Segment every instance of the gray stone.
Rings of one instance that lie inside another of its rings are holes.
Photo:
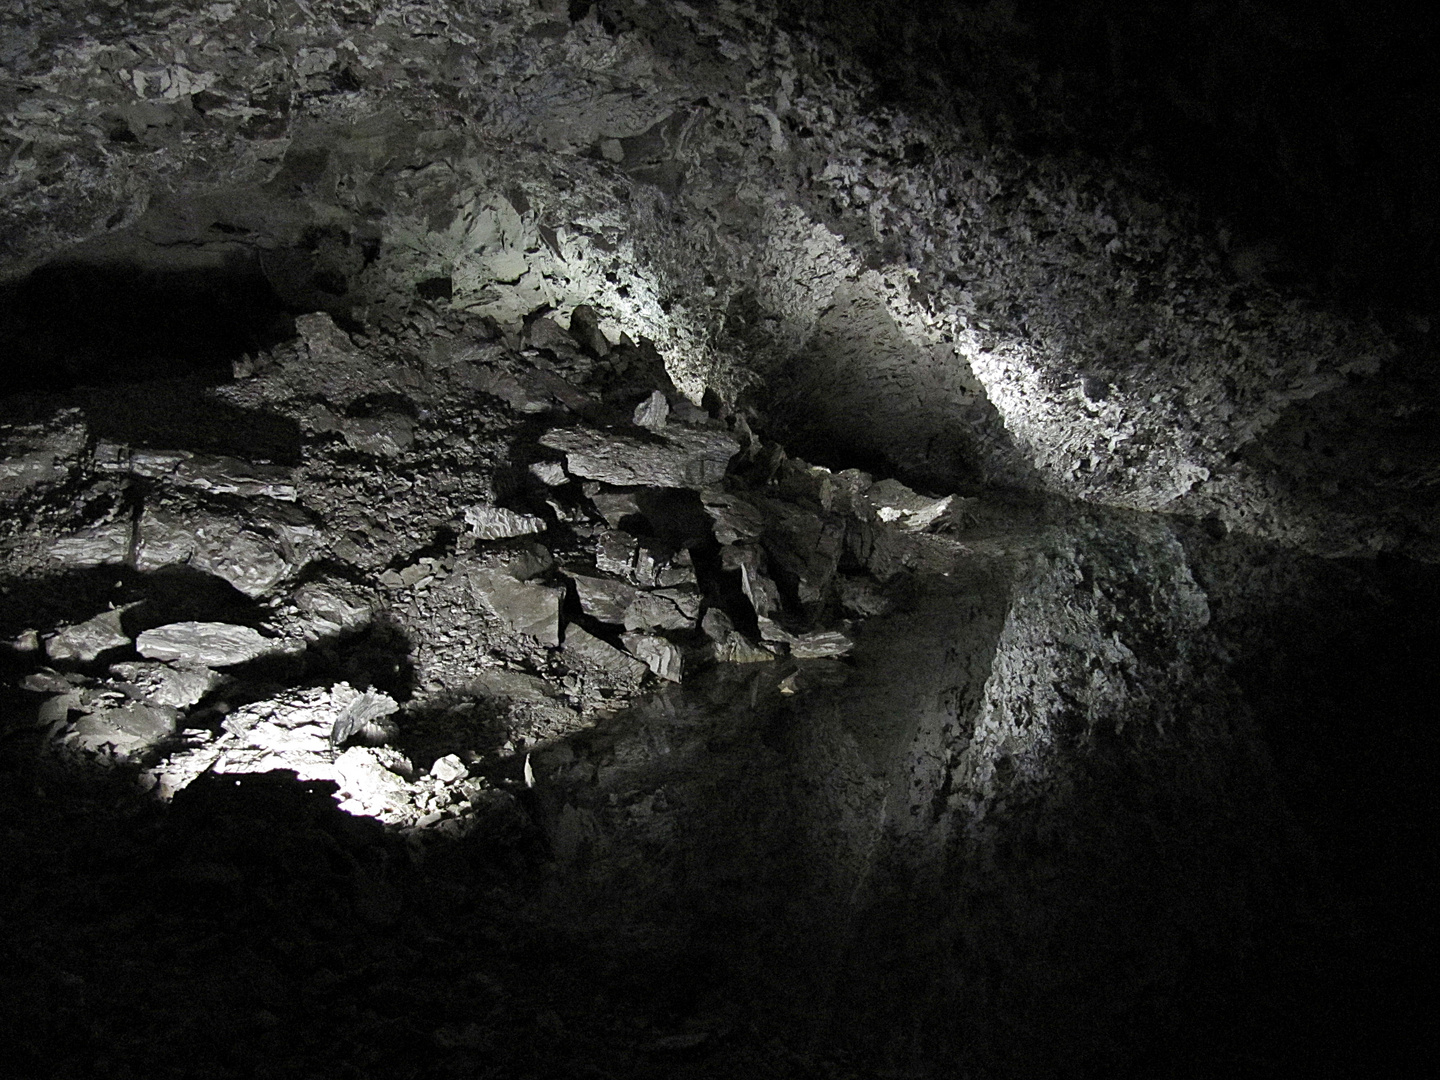
[[[570,576],[575,583],[582,610],[587,614],[603,622],[618,624],[625,622],[626,613],[639,594],[639,590],[625,582],[613,579],[597,578],[571,572]]]
[[[636,425],[659,433],[665,428],[670,411],[670,406],[663,393],[657,390],[636,407],[631,418]]]
[[[372,615],[372,604],[359,590],[344,581],[314,581],[298,588],[290,599],[305,622],[306,635],[326,637],[361,629],[370,622]]]
[[[544,519],[535,515],[518,513],[504,508],[484,505],[477,505],[464,509],[464,521],[475,537],[482,540],[506,539],[543,532],[548,527]]]
[[[623,625],[630,630],[655,628],[670,629],[693,629],[699,605],[699,596],[679,591],[649,592],[622,581],[571,573],[584,612],[603,622]]]
[[[265,596],[306,562],[319,541],[313,527],[276,520],[263,520],[276,534],[267,535],[227,517],[200,513],[180,517],[147,509],[141,520],[135,552],[135,567],[144,573],[184,563],[225,580],[252,599]]]
[[[909,531],[922,531],[934,525],[956,509],[956,497],[952,495],[937,499],[931,499],[920,495],[897,480],[885,479],[868,487],[863,497],[881,521],[896,525]]]
[[[73,567],[87,567],[122,564],[126,561],[131,543],[132,529],[128,523],[116,522],[80,531],[58,538],[50,546],[48,555],[65,565]]]
[[[0,497],[14,497],[31,488],[45,484],[57,483],[66,477],[70,466],[85,449],[86,430],[80,410],[63,410],[47,422],[31,424],[0,424]]]
[[[622,634],[622,641],[629,652],[647,664],[651,671],[664,680],[679,683],[683,677],[683,660],[681,650],[672,643],[657,635],[632,632]]]
[[[560,463],[556,462],[536,462],[529,466],[529,473],[543,484],[549,487],[556,487],[566,484],[569,479]]]
[[[64,740],[69,745],[94,752],[109,751],[122,758],[133,756],[151,748],[174,733],[178,729],[179,711],[165,706],[131,702],[117,707],[96,710],[78,720]]]
[[[332,753],[348,741],[354,740],[366,745],[377,746],[392,740],[398,732],[395,723],[389,719],[399,708],[398,703],[387,694],[371,688],[356,694],[347,683],[340,683],[331,689],[336,705],[346,698],[331,730],[329,741]]]
[[[450,754],[439,758],[431,765],[430,774],[443,783],[453,783],[468,775],[468,769],[462,760],[455,754]]]
[[[222,623],[188,621],[166,625],[142,632],[136,640],[137,651],[148,659],[179,662],[201,667],[226,667],[248,662],[271,651],[277,645],[252,628]]]
[[[533,636],[542,643],[551,646],[560,644],[560,610],[565,590],[518,579],[504,567],[472,570],[469,579],[471,590],[476,599],[497,616],[509,631]]]
[[[222,676],[208,667],[179,667],[157,662],[130,662],[112,665],[110,669],[111,675],[122,683],[122,688],[149,703],[183,709],[195,705],[222,683]]]
[[[709,429],[672,427],[652,442],[583,428],[552,429],[541,438],[542,445],[565,452],[569,473],[620,486],[643,486],[669,488],[703,488],[719,483],[725,475],[729,462],[740,449],[738,442],[726,432]]]
[[[604,358],[610,354],[612,347],[601,328],[598,313],[588,305],[580,304],[573,309],[570,321],[569,334],[579,344],[597,357]]]
[[[610,645],[574,624],[565,627],[564,655],[573,665],[598,671],[621,686],[637,686],[648,669],[647,665]]]
[[[130,645],[132,640],[121,628],[121,618],[125,609],[117,609],[102,613],[82,623],[62,629],[45,642],[46,655],[53,662],[69,661],[87,663],[93,661],[106,651]]]
[[[758,539],[765,531],[766,524],[765,517],[759,509],[739,496],[713,490],[705,492],[702,497],[706,512],[712,519],[716,539],[723,545]]]
[[[154,479],[215,494],[268,497],[284,501],[294,501],[297,496],[291,470],[280,466],[248,463],[232,456],[200,454],[184,450],[135,449],[119,444],[100,442],[93,451],[97,470]]]
[[[596,553],[596,566],[603,571],[620,576],[628,577],[632,574],[639,549],[639,541],[633,535],[613,529],[602,534],[597,538]]]
[[[842,631],[831,631],[817,631],[793,637],[789,642],[791,655],[797,659],[839,658],[848,655],[855,643]]]

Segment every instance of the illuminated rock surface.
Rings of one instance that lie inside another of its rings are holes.
[[[1282,15],[1274,5],[865,4],[862,0],[162,2],[37,0],[0,11],[0,700],[7,968],[0,1004],[7,1059],[20,1076],[1009,1077],[1400,1076],[1426,999],[1399,990],[1429,972],[1425,819],[1435,759],[1432,686],[1440,624],[1440,403],[1423,260],[1435,149],[1412,95],[1380,98],[1382,12]]]

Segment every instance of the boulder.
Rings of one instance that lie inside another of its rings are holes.
[[[541,437],[541,445],[566,453],[568,471],[572,474],[619,486],[643,486],[667,488],[705,488],[719,483],[724,477],[730,461],[740,450],[739,443],[726,432],[707,428],[672,427],[662,436],[647,440],[606,433],[583,427],[551,430]]]
[[[560,610],[565,590],[520,580],[504,567],[471,570],[469,581],[471,592],[478,601],[497,616],[509,631],[533,636],[544,645],[560,645]]]
[[[464,521],[475,537],[482,540],[504,539],[543,532],[548,527],[544,519],[535,515],[518,513],[504,508],[484,505],[477,505],[464,509]]]
[[[121,617],[125,609],[117,609],[102,613],[82,623],[63,628],[45,642],[46,656],[53,662],[92,662],[106,651],[130,645],[132,640],[121,627]]]
[[[225,667],[244,663],[270,652],[276,644],[252,628],[222,623],[188,621],[166,625],[142,632],[136,640],[136,646],[141,655],[151,660],[172,661],[203,667]]]
[[[110,669],[112,677],[120,681],[122,688],[148,703],[182,709],[195,705],[221,684],[222,678],[218,673],[206,667],[178,667],[158,662],[130,662],[112,665]]]
[[[642,661],[659,677],[670,682],[681,682],[683,675],[683,662],[681,650],[672,643],[657,635],[633,632],[622,634],[622,641],[629,652]]]

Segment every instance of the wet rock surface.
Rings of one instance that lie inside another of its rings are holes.
[[[887,98],[874,72],[804,25],[743,3],[236,3],[198,6],[35,3],[0,15],[0,334],[20,373],[0,401],[0,803],[6,814],[2,1025],[21,1075],[786,1077],[1343,1076],[1414,1041],[1420,1001],[1396,991],[1424,969],[1419,859],[1435,727],[1407,696],[1432,671],[1437,641],[1435,387],[1418,322],[1333,312],[1255,269],[1133,164],[1029,156]]]

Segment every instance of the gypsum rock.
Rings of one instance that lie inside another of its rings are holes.
[[[572,624],[565,627],[565,637],[562,655],[572,666],[597,672],[607,681],[621,688],[635,688],[649,669],[646,664],[629,656],[579,627]]]
[[[212,494],[268,497],[283,501],[295,501],[297,494],[290,469],[273,465],[253,464],[230,456],[201,454],[183,450],[162,451],[132,448],[114,443],[100,443],[95,447],[94,458],[97,470],[160,480],[179,486],[190,487]]]
[[[482,568],[469,571],[469,588],[475,599],[496,615],[510,632],[533,636],[544,645],[560,645],[560,612],[565,590],[520,580],[506,568]]]
[[[45,642],[46,655],[53,662],[72,661],[86,663],[93,662],[105,651],[131,645],[132,639],[123,630],[120,620],[126,608],[104,612],[82,623],[67,627],[59,631]]]
[[[629,652],[647,664],[652,672],[662,679],[677,683],[683,680],[683,659],[681,651],[676,645],[657,635],[632,632],[622,633],[622,641]]]
[[[279,643],[266,638],[253,628],[223,623],[188,621],[169,624],[142,632],[135,641],[137,651],[147,659],[178,662],[201,667],[225,667],[246,663],[274,650]]]
[[[223,677],[208,667],[178,667],[159,662],[129,662],[112,665],[109,671],[121,689],[149,703],[183,709],[195,705],[222,683]]]
[[[546,521],[536,515],[524,514],[498,507],[478,505],[464,509],[464,521],[477,539],[484,540],[505,539],[540,533],[547,528]]]
[[[399,708],[398,703],[388,695],[371,688],[350,700],[336,719],[330,734],[329,741],[332,754],[340,747],[353,738],[367,745],[380,745],[393,739],[398,732],[397,726],[389,719]],[[341,683],[332,689],[332,696],[339,696],[343,688],[348,689],[348,684]]]
[[[619,486],[701,489],[719,483],[724,476],[730,461],[739,450],[739,443],[727,433],[709,429],[671,427],[653,442],[581,428],[552,429],[540,439],[541,445],[566,453],[568,471],[573,474]]]
[[[660,628],[681,630],[693,628],[699,607],[699,596],[676,590],[649,592],[620,581],[571,573],[584,612],[603,622],[623,625],[629,630]]]

